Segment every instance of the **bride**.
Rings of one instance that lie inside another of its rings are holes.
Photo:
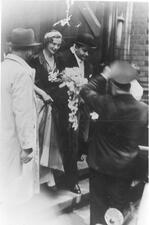
[[[62,37],[61,33],[55,30],[52,30],[44,35],[43,46],[42,51],[31,60],[30,65],[36,69],[35,84],[35,90],[37,94],[38,115],[39,127],[39,136],[40,158],[40,183],[47,183],[49,187],[54,188],[55,190],[56,185],[54,175],[54,171],[57,170],[63,171],[63,167],[59,144],[58,120],[58,116],[56,104],[55,100],[59,83],[59,77],[58,79],[59,69],[59,63],[55,55],[60,48],[62,43]]]

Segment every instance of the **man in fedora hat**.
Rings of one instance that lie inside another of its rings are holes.
[[[26,164],[33,160],[36,153],[36,117],[34,93],[34,71],[27,63],[29,59],[33,52],[33,47],[41,45],[35,41],[34,33],[32,29],[17,28],[11,31],[10,41],[12,52],[5,57],[4,62],[2,62],[2,75],[1,80],[2,84],[1,89],[2,89],[1,96],[1,114],[2,142],[0,164],[1,166],[0,171],[1,193],[1,197],[5,199],[6,196],[8,200],[9,193],[13,198],[16,193],[20,191],[18,186],[14,186],[17,182],[17,178],[21,177],[22,174],[23,164]]]
[[[87,33],[85,33],[77,36],[77,37],[74,41],[73,46],[71,46],[71,47],[60,54],[61,62],[62,69],[67,67],[70,68],[75,67],[79,67],[81,73],[83,77],[88,78],[90,78],[93,74],[93,68],[90,62],[88,61],[89,53],[90,50],[96,48],[95,41],[92,35]]]
[[[90,170],[90,185],[91,207],[91,225],[94,225],[98,223],[105,224],[117,224],[115,221],[116,217],[122,224],[123,218],[123,211],[127,205],[127,197],[133,177],[133,171],[135,163],[134,163],[138,154],[138,146],[141,141],[141,138],[147,125],[147,104],[137,101],[130,92],[130,82],[138,77],[136,69],[126,62],[122,61],[117,61],[112,63],[105,77],[108,81],[107,91],[102,94],[100,92],[101,80],[100,76],[90,81],[81,91],[81,96],[84,100],[90,109],[90,111],[94,111],[100,116],[94,123],[94,127],[92,127],[92,132],[89,136],[89,143],[88,162]]]
[[[66,178],[67,185],[70,190],[75,193],[80,194],[81,192],[80,188],[78,184],[78,176],[77,167],[78,151],[77,146],[78,146],[77,142],[78,142],[77,134],[74,134],[74,133],[73,129],[69,128],[68,113],[69,115],[68,103],[68,99],[67,88],[65,87],[62,89],[64,90],[60,89],[60,97],[63,97],[61,103],[63,106],[63,110],[61,110],[60,115],[60,126],[61,138],[62,148],[63,160]],[[58,57],[61,70],[65,70],[63,69],[68,68],[78,67],[80,71],[80,77],[89,79],[93,74],[93,67],[90,62],[89,64],[88,58],[90,49],[95,47],[94,40],[93,36],[87,33],[79,35],[78,35],[72,46],[68,49],[60,53],[59,53]]]

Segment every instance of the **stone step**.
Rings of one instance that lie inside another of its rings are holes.
[[[58,218],[62,218],[62,214],[64,219],[66,216],[68,221],[71,220],[66,215],[68,211],[72,212],[73,208],[82,204],[82,202],[88,202],[89,194],[89,184],[88,179],[84,180],[80,181],[80,186],[82,191],[82,195],[78,195],[66,190],[58,190],[60,191],[54,193],[50,191],[48,187],[45,184],[41,185],[41,190],[40,194],[35,195],[31,200],[23,204],[24,205],[14,207],[9,209],[9,220],[11,217],[11,221],[10,225],[47,225],[54,225],[59,225],[59,224],[63,225],[63,223],[57,223],[58,219]],[[82,221],[82,219],[77,218]],[[72,223],[68,223],[68,224],[69,225]],[[86,223],[82,223],[82,225],[84,224]],[[5,224],[8,225],[10,224]]]
[[[73,213],[80,217],[86,225],[89,225],[90,223],[90,209],[89,204],[85,206],[80,208],[76,209],[73,210]]]
[[[84,160],[82,161],[78,161],[77,164],[78,170],[79,180],[81,180],[85,179],[89,177],[89,171],[88,166],[86,160],[86,156],[83,156]],[[65,177],[64,172],[55,171],[54,173],[55,181],[56,179],[56,184],[59,186],[63,186],[64,184]],[[42,184],[46,183],[49,178],[49,176],[46,170],[44,171],[46,172],[42,171],[42,179],[40,181],[41,185]]]
[[[74,207],[78,206],[79,208],[82,204],[86,204],[87,201],[88,203],[89,195],[89,183],[88,178],[80,181],[79,184],[81,190],[81,194],[79,195],[71,192],[67,190],[61,190],[56,193],[55,194],[56,199],[57,197],[57,202],[55,198],[54,202],[58,207],[60,211],[64,213],[65,212],[63,211],[68,212],[72,211]],[[49,192],[48,189],[47,192]]]
[[[74,213],[73,214],[73,209],[77,210],[82,208],[89,204],[89,190],[88,171],[88,167],[85,159],[83,162],[78,162],[79,178],[79,183],[81,190],[81,195],[78,195],[67,190],[61,189],[55,192],[51,191],[51,189],[45,184],[41,184],[41,188],[40,193],[36,195],[29,201],[20,206],[10,207],[6,209],[4,214],[6,217],[7,223],[4,222],[1,224],[6,225],[49,225],[49,220],[51,225],[60,225],[58,224],[65,225],[75,225],[74,221],[76,220],[78,225],[86,225],[85,219]],[[6,214],[9,214],[9,218]]]

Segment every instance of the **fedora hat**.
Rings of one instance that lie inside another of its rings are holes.
[[[75,41],[75,43],[80,45],[83,46],[92,48],[96,48],[95,41],[92,35],[88,33],[84,33],[86,34],[82,34],[78,35]]]
[[[116,61],[112,63],[110,67],[111,67],[111,73],[110,78],[117,83],[122,84],[127,84],[131,82],[133,80],[137,79],[138,75],[138,71],[134,66],[130,64],[126,61]]]
[[[35,40],[35,35],[33,30],[31,29],[20,28],[16,28],[12,30],[10,37],[10,43],[12,47],[23,48],[27,48],[31,47],[40,46],[41,44],[42,43],[37,43]]]

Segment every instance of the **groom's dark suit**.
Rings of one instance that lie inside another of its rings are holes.
[[[78,182],[77,160],[78,156],[78,131],[75,132],[72,128],[70,128],[69,120],[68,116],[69,112],[67,101],[68,100],[67,89],[63,88],[64,94],[63,92],[64,102],[64,107],[62,111],[60,112],[61,116],[60,123],[62,147],[63,160],[67,183],[70,188],[75,186]],[[68,68],[79,67],[77,60],[75,56],[70,49],[67,50],[59,54],[59,58],[60,66],[61,70]],[[86,61],[84,63],[84,77],[88,79],[92,77],[93,73],[93,65]]]

